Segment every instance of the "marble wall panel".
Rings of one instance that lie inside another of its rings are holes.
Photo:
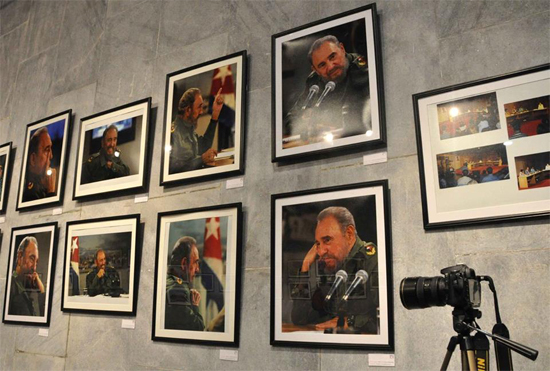
[[[470,30],[483,28],[496,25],[513,20],[521,19],[525,22],[530,22],[529,18],[538,13],[548,11],[548,1],[523,1],[514,0],[494,1],[488,1],[478,1],[458,2],[452,1],[438,1],[436,12],[438,34],[440,38],[452,36]]]
[[[0,3],[0,35],[4,35],[11,31],[22,24],[28,21],[32,2],[28,1],[2,0]]]
[[[95,111],[98,112],[147,97],[151,94],[151,81],[157,45],[159,15],[158,8],[162,3],[155,1],[148,1],[137,5],[131,10],[108,19],[105,32],[102,38],[101,54],[97,87]]]
[[[34,354],[22,353],[16,353],[13,360],[12,370],[31,371],[50,370],[54,371],[59,370],[64,370],[65,364],[65,359],[60,357],[48,356]]]
[[[198,0],[178,1],[168,0],[163,2],[162,6],[159,10],[160,14],[160,23],[158,53],[160,55],[172,53],[192,44],[205,40],[212,36],[226,33],[230,30],[234,21],[236,13],[236,1],[216,1],[206,2]],[[222,56],[225,54],[220,54],[217,56]]]
[[[87,1],[69,1],[65,10],[58,51],[53,89],[58,93],[71,91],[92,83],[97,80],[100,57],[100,46],[105,27],[105,17],[107,10],[107,3],[102,1],[85,0]]]
[[[38,54],[58,44],[61,33],[61,26],[66,5],[66,1],[62,0],[47,1],[35,2],[30,9],[29,22],[29,31],[27,34],[27,48],[26,57],[29,58]]]
[[[544,11],[531,15],[527,18],[514,20],[504,23],[500,23],[494,26],[453,35],[440,41],[440,58],[442,77],[445,86],[503,74],[542,64],[548,63],[550,52],[550,43],[548,43],[548,25],[550,21],[550,11]],[[522,48],[518,52],[518,46]]]
[[[0,62],[3,68],[0,74],[0,117],[4,118],[9,117],[11,110],[12,95],[15,88],[16,81],[19,64],[25,57],[26,47],[26,34],[28,29],[27,22],[0,37]]]

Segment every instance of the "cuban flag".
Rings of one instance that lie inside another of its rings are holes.
[[[80,295],[79,284],[79,237],[72,237],[71,248],[70,281],[70,295]]]
[[[203,261],[201,268],[201,284],[204,290],[201,296],[206,299],[201,300],[201,304],[204,305],[203,314],[203,318],[207,327],[210,323],[219,313],[224,307],[224,284],[225,280],[224,269],[224,264],[222,258],[222,251],[220,229],[220,221],[219,217],[206,219],[204,238]]]
[[[211,109],[214,99],[220,88],[222,89],[221,94],[224,99],[224,105],[220,114],[218,130],[218,150],[234,147],[235,105],[235,88],[232,69],[231,65],[216,68],[213,72],[209,102],[210,106],[209,112],[211,113]]]

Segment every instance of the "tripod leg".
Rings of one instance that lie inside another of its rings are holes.
[[[440,371],[446,371],[448,367],[450,360],[455,349],[457,344],[458,344],[459,340],[458,336],[453,336],[452,338],[451,336],[449,343],[447,347],[447,352],[446,354],[442,365]]]

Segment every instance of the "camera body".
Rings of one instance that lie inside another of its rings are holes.
[[[474,270],[463,264],[442,268],[441,273],[444,277],[409,277],[402,279],[400,287],[400,298],[405,308],[410,309],[420,309],[435,306],[442,306],[449,305],[459,309],[478,308],[481,303],[481,297],[480,278],[476,275]]]

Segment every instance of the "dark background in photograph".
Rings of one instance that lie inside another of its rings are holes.
[[[289,272],[297,266],[301,267],[304,257],[315,242],[315,231],[317,223],[317,216],[319,212],[328,207],[335,206],[346,207],[354,217],[357,234],[362,241],[372,242],[378,246],[375,196],[362,196],[353,198],[339,199],[293,205],[283,207],[282,234],[282,289],[283,293],[282,316],[282,322],[291,322],[290,316],[292,307],[292,301],[289,296]]]
[[[60,177],[60,166],[62,151],[63,140],[65,133],[65,118],[56,122],[46,125],[47,130],[52,142],[52,158],[50,161],[50,168],[55,168],[57,173],[56,186],[56,195],[59,191]],[[27,146],[30,142],[30,139],[34,133],[38,130],[42,128],[42,126],[38,128],[31,131],[27,140]],[[25,176],[29,175],[28,174],[29,168],[25,165]],[[29,201],[23,197],[23,202]],[[29,157],[29,153],[27,153],[27,161]]]
[[[220,79],[217,72],[220,69],[214,69],[175,81],[173,85],[172,108],[171,123],[175,120],[178,113],[178,109],[179,101],[184,93],[191,88],[196,88],[200,89],[203,100],[203,116],[199,117],[196,131],[199,135],[203,135],[209,124],[212,111],[212,105],[214,98],[221,86],[222,90],[221,94],[225,99],[225,103],[220,114],[218,122],[218,129],[213,142],[213,148],[218,151],[235,146],[234,140],[235,110],[239,108],[235,106],[236,100],[236,84],[239,77],[237,71],[237,63],[228,65],[232,73],[219,81],[214,81]]]
[[[0,167],[2,168],[0,178],[0,199],[2,194],[3,188],[3,180],[5,176],[7,170],[6,161],[7,155],[1,155],[0,158]]]
[[[518,175],[518,186],[520,190],[546,187],[550,186],[550,169],[546,169],[547,165],[550,165],[550,152],[543,152],[529,155],[515,157],[516,172]],[[530,169],[534,167],[536,171],[531,175],[522,183],[519,175],[527,166]]]
[[[118,129],[117,146],[121,154],[120,158],[130,169],[130,175],[138,174],[139,170],[139,160],[141,155],[140,148],[143,116],[136,117],[114,122]],[[84,164],[92,155],[99,152],[101,148],[102,138],[105,129],[112,124],[108,124],[85,132],[84,150],[82,160]]]
[[[311,46],[315,40],[328,35],[334,35],[344,46],[346,53],[356,53],[364,57],[368,64],[367,53],[366,30],[365,19],[360,19],[355,21],[347,23],[302,37],[297,39],[287,41],[282,44],[282,95],[283,117],[291,110],[297,100],[306,88],[306,82],[307,78],[312,71],[307,55]]]
[[[49,269],[48,265],[49,261],[51,237],[52,231],[46,231],[48,232],[43,232],[28,234],[23,234],[16,237],[15,240],[14,251],[12,251],[13,261],[12,267],[9,274],[12,275],[17,265],[17,252],[19,245],[24,238],[28,236],[31,236],[36,238],[38,245],[39,258],[36,270],[42,282],[47,294],[48,287]],[[44,315],[45,303],[45,295],[39,295],[36,293],[32,293],[31,296],[38,304],[40,316]]]
[[[550,95],[539,97],[507,104],[504,105],[505,110],[508,134],[510,139],[549,133],[550,129],[549,121],[550,117]]]
[[[439,189],[456,187],[458,180],[462,177],[464,168],[468,170],[468,176],[478,183],[483,183],[483,179],[490,174],[486,171],[489,167],[492,169],[494,178],[488,178],[494,181],[506,180],[509,179],[509,171],[506,147],[502,144],[479,147],[436,155],[437,159],[439,182]],[[467,162],[467,166],[463,165]],[[486,178],[485,182],[489,181]]]
[[[440,137],[441,140],[495,130],[500,128],[498,109],[496,94],[495,92],[437,105],[438,118]]]
[[[126,295],[129,291],[130,264],[131,258],[131,248],[132,232],[121,232],[119,233],[100,234],[96,235],[79,236],[79,275],[80,293],[84,294],[86,286],[86,276],[95,266],[94,260],[96,251],[100,249],[104,250],[107,259],[106,266],[114,268],[118,272],[120,279],[120,286]]]

